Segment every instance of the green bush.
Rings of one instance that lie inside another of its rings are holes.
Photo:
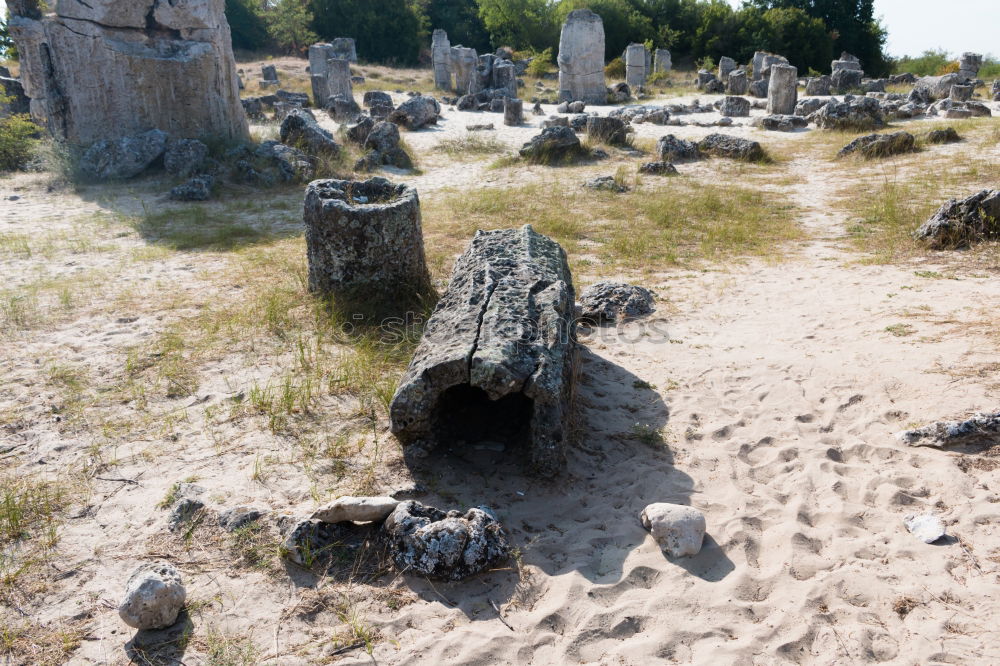
[[[605,68],[605,77],[616,80],[621,80],[625,78],[626,74],[626,68],[625,63],[620,57],[612,60]]]
[[[535,53],[529,56],[533,58],[527,69],[527,73],[531,76],[540,77],[548,73],[553,70],[553,54],[551,48],[548,48],[539,53]]]
[[[39,130],[38,126],[31,122],[27,115],[20,114],[0,119],[0,172],[23,170],[27,167],[34,152]]]

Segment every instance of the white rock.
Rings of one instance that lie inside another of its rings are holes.
[[[911,514],[904,517],[904,524],[908,531],[925,543],[932,543],[943,537],[946,533],[945,527],[941,519],[932,514],[927,514],[917,515]]]
[[[647,506],[641,514],[642,525],[648,529],[661,548],[671,557],[677,557],[699,554],[706,529],[706,522],[703,514],[693,507],[667,503],[655,503]]]
[[[580,9],[570,12],[562,28],[557,60],[559,67],[559,100],[564,101],[580,100],[592,104],[605,104],[607,98],[604,75],[605,33],[602,18],[588,9]]]
[[[328,523],[349,522],[375,522],[385,520],[401,501],[388,497],[363,497],[343,496],[319,508],[312,514],[311,519],[317,520]]]
[[[160,629],[165,628],[175,623],[186,598],[186,591],[182,583],[180,574],[173,566],[163,563],[152,563],[140,566],[130,577],[127,583],[124,598],[119,608],[119,615],[126,624],[139,630]]]

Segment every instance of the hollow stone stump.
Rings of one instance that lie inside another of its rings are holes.
[[[767,114],[793,115],[797,101],[797,68],[790,65],[776,64],[771,66],[767,98]]]
[[[558,244],[527,226],[523,228],[477,232],[466,252],[457,260],[450,284],[427,323],[421,340],[389,408],[392,432],[416,455],[441,444],[453,447],[474,446],[481,442],[523,450],[532,471],[544,476],[554,476],[564,468],[577,364],[577,348],[574,331],[574,290],[565,252]]]
[[[309,289],[316,292],[332,294],[336,302],[348,305],[364,302],[376,308],[380,305],[409,305],[433,294],[424,254],[419,199],[416,190],[408,186],[394,184],[383,178],[373,178],[366,181],[318,180],[311,182],[306,189],[304,216],[308,263]]]

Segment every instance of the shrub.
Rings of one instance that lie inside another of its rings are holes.
[[[0,119],[0,172],[19,170],[27,168],[34,151],[39,130],[38,126],[31,122],[27,115],[19,114]]]
[[[626,74],[626,69],[624,61],[620,57],[612,60],[605,68],[605,76],[608,78],[618,80],[624,79]]]
[[[952,61],[940,66],[936,72],[937,75],[944,75],[953,73],[957,73],[959,70],[959,63],[956,61]]]
[[[551,47],[541,52],[533,54],[531,63],[528,65],[527,72],[530,76],[540,77],[552,71],[553,67],[553,56]]]

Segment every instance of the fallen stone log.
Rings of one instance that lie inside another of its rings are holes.
[[[519,447],[526,449],[529,467],[540,476],[554,476],[564,467],[577,365],[577,350],[573,322],[575,293],[565,252],[558,244],[527,226],[516,229],[477,232],[468,249],[457,261],[451,283],[432,314],[409,367],[393,399],[390,414],[392,432],[417,456],[441,444],[460,447],[486,441],[502,444],[506,450]]]

